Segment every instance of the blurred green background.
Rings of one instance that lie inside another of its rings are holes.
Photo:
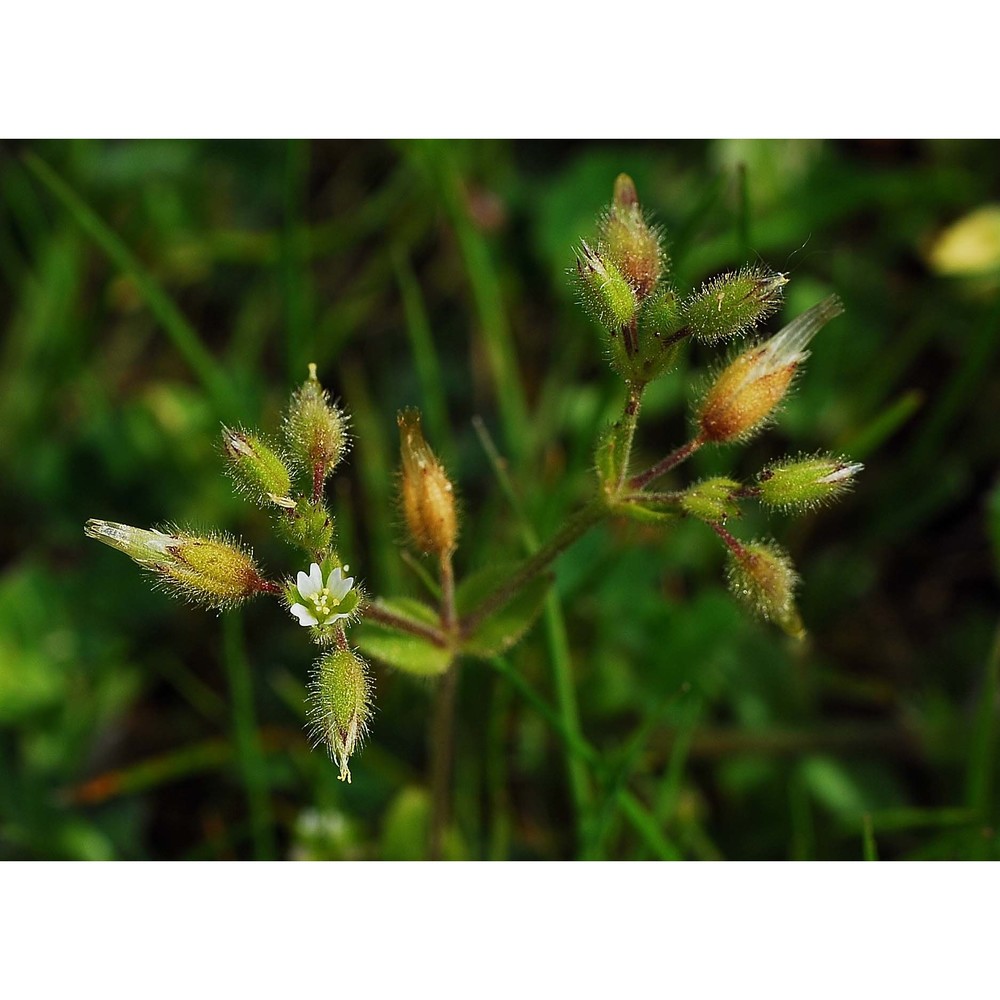
[[[598,527],[558,561],[556,597],[523,643],[494,665],[467,664],[461,677],[450,858],[657,858],[807,859],[996,858],[998,661],[1000,238],[1000,146],[987,142],[728,141],[665,143],[59,141],[0,145],[0,858],[420,858],[426,853],[429,683],[376,667],[377,714],[348,786],[305,736],[303,699],[313,651],[285,611],[268,601],[220,618],[154,593],[129,559],[83,538],[86,518],[223,528],[244,536],[274,575],[300,568],[297,554],[268,539],[266,517],[232,495],[216,446],[220,420],[271,428],[309,361],[352,413],[355,448],[331,489],[344,555],[376,595],[419,594],[419,574],[402,558],[394,494],[397,409],[421,405],[428,435],[459,481],[465,514],[458,573],[521,550],[532,532],[544,539],[592,489],[592,442],[621,406],[621,390],[567,279],[574,241],[590,232],[620,170],[633,175],[644,204],[665,227],[681,287],[756,258],[790,274],[786,319],[836,290],[847,312],[817,339],[804,378],[774,428],[745,448],[699,452],[683,476],[729,471],[747,479],[772,457],[831,448],[866,463],[856,491],[836,506],[796,519],[747,513],[738,536],[772,535],[790,550],[804,579],[800,605],[811,636],[801,645],[744,616],[725,591],[721,545],[702,524],[683,522],[667,532],[622,524]],[[639,459],[652,461],[684,439],[692,394],[713,353],[696,348],[679,371],[649,390],[638,437]],[[512,510],[471,421],[478,415],[506,460],[518,504]]]

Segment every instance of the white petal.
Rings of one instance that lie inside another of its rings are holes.
[[[841,481],[850,480],[854,475],[863,470],[864,466],[860,463],[852,463],[836,469],[831,473],[817,480],[818,483],[827,484],[834,484]]]
[[[314,592],[311,587],[310,579],[305,572],[299,571],[296,578],[296,585],[300,595],[305,598],[312,596]]]
[[[312,563],[310,569],[309,578],[313,588],[312,593],[318,593],[323,587],[323,578],[320,566],[316,563]]]
[[[770,375],[791,364],[799,364],[809,356],[806,347],[827,322],[843,313],[843,305],[836,296],[830,296],[795,319],[765,344],[759,356],[744,378],[744,385]]]
[[[305,626],[311,626],[319,624],[318,620],[304,605],[296,603],[291,606],[289,610],[292,615],[298,619],[300,625]]]
[[[327,586],[333,599],[339,601],[343,599],[352,589],[354,581],[353,577],[343,578],[341,567],[337,567],[331,573],[327,583]]]

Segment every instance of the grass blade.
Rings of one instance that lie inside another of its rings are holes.
[[[176,349],[222,413],[230,417],[238,414],[239,410],[233,384],[222,368],[202,342],[201,338],[162,287],[144,267],[120,238],[47,163],[32,152],[24,153],[23,162],[28,169],[58,201],[119,269],[131,276],[150,310],[160,323]]]

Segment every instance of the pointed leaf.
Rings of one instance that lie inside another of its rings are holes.
[[[422,637],[402,632],[372,620],[365,620],[351,631],[351,637],[364,654],[402,671],[419,676],[432,676],[444,673],[452,661],[452,652]],[[398,598],[382,602],[386,608],[401,617],[425,624],[438,624],[437,612],[421,601],[409,598]]]

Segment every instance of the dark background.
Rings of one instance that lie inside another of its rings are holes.
[[[464,498],[459,573],[520,549],[525,521],[545,538],[591,490],[593,439],[621,407],[621,387],[602,359],[600,336],[577,306],[567,272],[620,170],[634,176],[643,202],[667,230],[677,282],[685,289],[722,270],[757,258],[790,275],[785,320],[835,290],[847,312],[818,337],[798,389],[773,428],[748,446],[700,453],[678,479],[724,471],[748,479],[770,458],[830,449],[866,463],[856,490],[839,504],[796,519],[750,511],[734,533],[778,538],[803,575],[800,606],[811,636],[800,645],[744,615],[724,589],[722,547],[703,525],[684,521],[668,531],[618,524],[595,529],[558,562],[558,606],[507,659],[545,705],[557,706],[554,663],[570,668],[588,759],[561,738],[551,716],[500,672],[477,662],[463,668],[456,747],[455,818],[446,853],[461,858],[996,858],[996,798],[998,457],[1000,224],[988,213],[949,240],[947,228],[1000,198],[1000,148],[993,142],[704,142],[662,143],[72,142],[0,145],[0,858],[407,858],[425,854],[429,683],[377,667],[374,730],[346,785],[303,733],[303,697],[313,651],[285,611],[263,602],[221,619],[152,591],[133,563],[83,537],[85,519],[222,528],[244,536],[275,575],[299,569],[299,557],[268,537],[267,518],[232,495],[216,446],[220,420],[272,428],[310,361],[352,414],[355,448],[331,489],[344,554],[374,594],[419,594],[419,578],[402,559],[395,502],[396,410],[416,403]],[[678,372],[650,390],[638,437],[639,458],[651,461],[685,439],[691,398],[717,353],[695,348]],[[470,421],[480,414],[509,464],[524,519],[505,500]]]

